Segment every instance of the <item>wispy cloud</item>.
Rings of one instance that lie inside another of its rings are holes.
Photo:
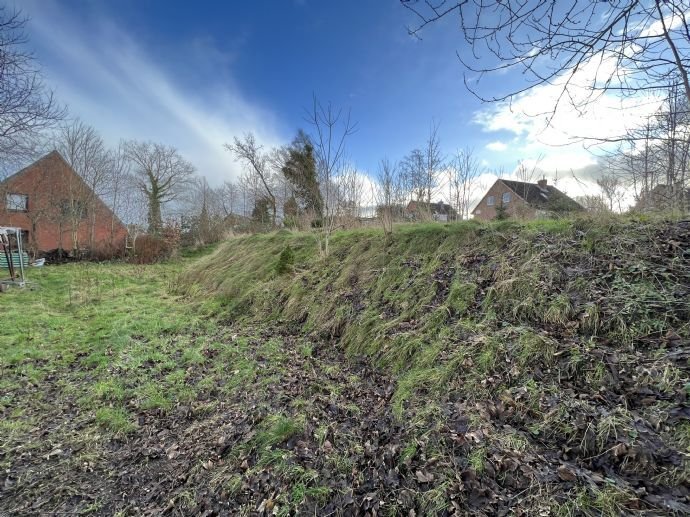
[[[31,19],[29,29],[50,84],[54,86],[60,99],[69,104],[71,114],[79,117],[99,130],[109,142],[115,143],[121,138],[132,138],[158,141],[175,146],[214,184],[238,176],[240,168],[222,146],[234,136],[251,130],[264,145],[275,145],[282,141],[279,122],[269,110],[247,100],[228,71],[233,57],[215,49],[211,40],[199,38],[189,42],[189,56],[180,56],[176,63],[161,64],[150,55],[134,35],[110,22],[105,13],[94,12],[88,24],[70,17],[65,10],[50,2],[27,2],[23,7]],[[215,74],[209,74],[209,69],[215,69]]]

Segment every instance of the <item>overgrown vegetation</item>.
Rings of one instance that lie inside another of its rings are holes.
[[[642,485],[651,494],[667,494],[688,479],[687,449],[673,445],[682,428],[689,368],[684,353],[690,334],[690,307],[689,224],[629,218],[608,220],[500,221],[485,225],[476,222],[402,226],[387,240],[374,230],[342,232],[333,237],[331,258],[320,260],[311,236],[286,232],[231,241],[183,276],[186,293],[213,291],[217,312],[237,322],[277,321],[313,339],[343,347],[350,356],[366,355],[398,380],[389,402],[395,417],[423,434],[467,420],[467,432],[457,434],[461,464],[476,472],[478,487],[509,495],[518,486],[504,481],[512,457],[526,465],[519,484],[531,480],[520,495],[527,500],[533,495],[549,508],[567,509],[563,483],[585,493],[579,500],[591,502],[589,511],[616,514],[616,508],[657,508],[664,496],[631,496]],[[294,274],[276,275],[269,260],[288,246],[294,251]],[[600,492],[590,492],[586,485],[600,486],[603,462],[616,474]],[[536,482],[544,463],[561,478]],[[608,511],[600,500],[604,495],[617,501]],[[551,503],[545,503],[544,492],[554,494]],[[652,487],[642,479],[658,479]]]
[[[388,515],[494,513],[524,508],[555,515],[615,515],[634,512],[687,513],[688,509],[688,306],[690,227],[689,223],[623,219],[414,225],[397,227],[387,240],[378,229],[334,233],[329,257],[321,258],[312,234],[282,232],[232,239],[207,256],[151,266],[76,264],[30,271],[39,289],[2,294],[5,328],[0,338],[0,509],[13,513],[60,512],[125,512],[310,514],[366,512]]]

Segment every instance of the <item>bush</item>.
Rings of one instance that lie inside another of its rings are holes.
[[[130,261],[139,264],[149,264],[154,263],[164,258],[168,255],[168,252],[165,241],[160,237],[152,235],[142,235],[136,239],[133,255],[130,257]]]
[[[502,203],[496,206],[496,214],[494,220],[503,221],[501,220],[506,220],[508,217],[507,211],[505,206]]]
[[[123,256],[124,248],[124,242],[120,241],[119,242],[107,243],[100,243],[90,250],[89,255],[90,260],[99,261],[97,262],[111,260],[115,258],[120,258]]]
[[[174,223],[167,223],[161,230],[160,235],[143,235],[137,238],[134,247],[133,254],[129,260],[138,264],[150,264],[170,257],[176,252],[180,245],[181,239],[181,229],[179,225]]]

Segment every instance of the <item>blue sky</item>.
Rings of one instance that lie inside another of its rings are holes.
[[[98,1],[94,0],[27,0],[17,4],[30,18],[30,43],[58,97],[69,105],[71,114],[96,127],[110,143],[131,138],[155,140],[176,146],[213,185],[238,176],[240,169],[221,145],[250,130],[267,146],[289,143],[299,126],[309,130],[303,116],[313,96],[350,110],[359,130],[349,141],[348,156],[360,171],[373,174],[380,158],[398,159],[425,140],[432,120],[439,122],[442,147],[449,154],[460,148],[473,147],[487,171],[513,171],[519,159],[533,160],[540,155],[545,170],[579,168],[593,163],[593,157],[578,144],[555,148],[546,144],[561,143],[557,127],[544,132],[539,120],[517,115],[506,105],[485,105],[465,90],[456,51],[467,52],[450,18],[424,32],[422,41],[408,36],[406,26],[414,21],[410,13],[393,0],[335,2],[310,0],[295,1],[195,2],[140,0]],[[518,83],[521,78],[505,73],[485,83],[486,93],[500,92]],[[520,100],[522,112],[548,101],[548,92],[538,90]]]

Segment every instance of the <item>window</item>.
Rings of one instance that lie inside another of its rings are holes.
[[[502,196],[502,203],[506,204],[510,202],[511,200],[511,193],[509,192],[504,192]]]
[[[495,204],[495,197],[493,196],[488,196],[487,201],[487,205],[490,206],[494,206]]]
[[[12,193],[8,193],[6,197],[6,209],[10,211],[20,212],[24,212],[28,211],[28,195],[22,194]]]

